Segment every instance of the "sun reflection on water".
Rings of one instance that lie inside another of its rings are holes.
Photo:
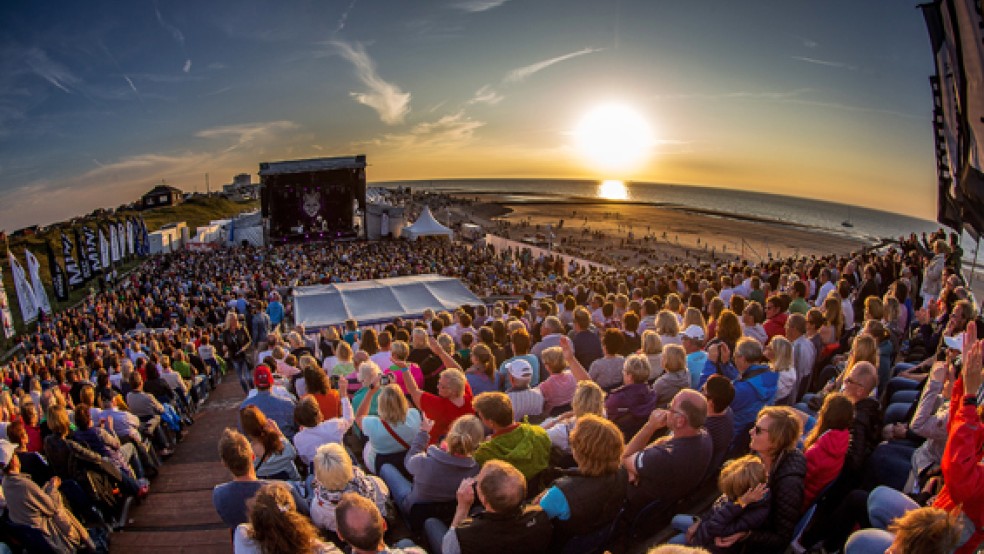
[[[599,184],[597,194],[599,198],[607,200],[628,200],[628,192],[625,183],[620,180],[605,180]]]

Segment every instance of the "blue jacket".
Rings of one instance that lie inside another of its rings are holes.
[[[747,442],[749,429],[754,425],[758,413],[763,407],[772,403],[777,389],[778,374],[765,365],[752,365],[739,378],[734,381],[735,396],[731,406],[734,413],[735,435],[736,441],[740,438]]]
[[[729,362],[724,364],[712,362],[705,356],[705,360],[702,372],[700,374],[695,389],[699,390],[704,384],[710,376],[719,373],[726,377],[730,380],[734,381],[740,377],[739,372],[732,362]]]

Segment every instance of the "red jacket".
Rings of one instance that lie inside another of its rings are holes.
[[[822,434],[813,445],[806,450],[807,470],[804,485],[804,499],[803,510],[809,507],[824,488],[834,480],[841,472],[850,443],[851,435],[849,429],[830,429]]]
[[[774,336],[778,335],[785,336],[785,325],[788,318],[789,314],[785,313],[781,313],[769,319],[764,322],[763,327],[767,334],[769,341]]]
[[[978,529],[967,543],[957,550],[957,554],[969,554],[975,552],[977,546],[984,538],[984,463],[982,463],[982,447],[984,447],[984,427],[975,407],[963,405],[963,386],[962,377],[954,385],[950,408],[949,433],[941,465],[944,481],[944,485],[933,506],[949,511],[961,509]]]

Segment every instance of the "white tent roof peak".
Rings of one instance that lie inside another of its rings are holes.
[[[423,210],[415,222],[404,230],[406,234],[412,239],[422,236],[444,235],[450,238],[453,236],[453,232],[447,227],[437,221],[430,210],[429,206],[425,206]]]

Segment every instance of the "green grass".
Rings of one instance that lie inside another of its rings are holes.
[[[214,220],[228,218],[244,211],[251,211],[259,208],[259,201],[237,202],[219,197],[194,197],[180,205],[142,211],[132,210],[120,210],[111,216],[88,218],[80,218],[74,225],[94,225],[99,222],[135,215],[142,215],[150,232],[155,231],[165,224],[175,222],[185,222],[193,234],[198,226],[203,226]],[[62,264],[60,230],[64,230],[74,241],[73,224],[65,222],[51,226],[43,233],[38,236],[11,238],[8,246],[28,273],[24,254],[25,248],[29,248],[41,263],[40,274],[54,311],[60,311],[81,301],[92,289],[99,290],[96,276],[82,289],[71,291],[66,302],[56,302],[50,285],[51,278],[48,266],[45,243],[50,242],[54,248],[58,259]],[[20,315],[20,310],[8,259],[5,251],[0,265],[3,269],[3,283],[6,290],[17,333],[23,333],[25,328]],[[139,265],[140,259],[125,263],[119,268],[121,274]],[[0,336],[0,345],[5,349],[13,344],[4,337]]]

